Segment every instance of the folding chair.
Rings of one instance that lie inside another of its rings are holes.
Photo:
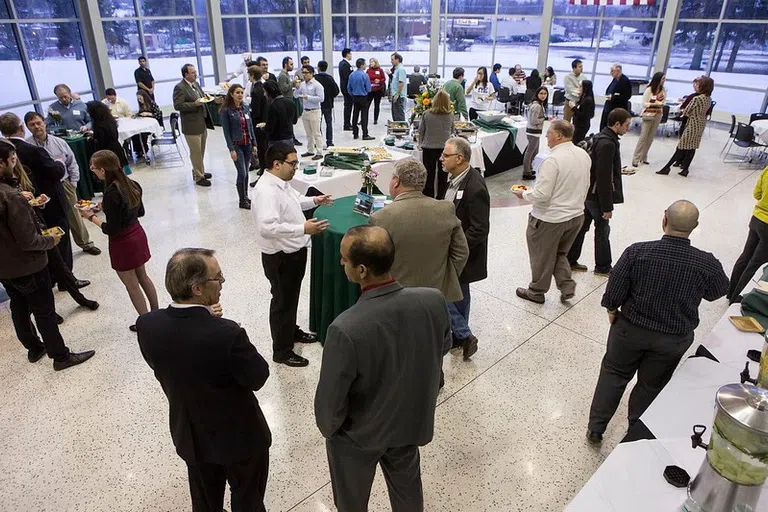
[[[737,125],[736,116],[731,113],[731,125],[728,133],[728,137],[724,146],[721,150],[720,154],[721,156],[730,142],[732,146],[735,134],[736,123]],[[724,159],[728,156],[728,152],[726,152]]]
[[[753,159],[749,156],[754,148],[761,148],[765,149],[767,146],[763,144],[759,143],[754,140],[754,130],[752,126],[742,123],[738,123],[735,136],[734,135],[733,144],[746,150],[744,156],[741,160],[735,160],[728,162],[731,163],[739,162],[737,163],[751,162]],[[726,162],[725,159],[722,161]]]
[[[163,133],[162,136],[154,138],[150,142],[152,153],[151,167],[155,168],[159,155],[156,151],[156,148],[163,146],[174,146],[178,155],[178,158],[171,158],[172,161],[180,160],[180,165],[184,165],[184,158],[179,146],[179,140],[182,139],[179,127],[179,114],[174,112],[170,117],[170,122],[171,130]],[[164,158],[167,152],[163,151],[162,153]]]

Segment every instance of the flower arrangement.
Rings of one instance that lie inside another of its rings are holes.
[[[61,113],[53,109],[49,108],[46,113],[52,118],[56,125],[58,125],[62,122],[62,118]]]
[[[374,190],[376,187],[376,181],[379,174],[370,166],[370,161],[366,160],[361,170],[362,182],[367,194],[372,195]]]
[[[417,119],[421,118],[425,112],[431,108],[432,102],[434,97],[439,91],[441,87],[437,79],[431,79],[426,83],[428,84],[420,86],[422,91],[420,95],[415,98],[415,105],[411,111],[411,116],[410,120],[412,124]]]

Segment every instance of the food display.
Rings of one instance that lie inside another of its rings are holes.
[[[209,94],[204,94],[206,95],[202,97],[200,101],[204,103],[208,103],[214,101],[215,99],[214,97]]]
[[[49,228],[44,230],[42,230],[42,234],[45,235],[55,235],[64,236],[64,232],[62,228],[58,226],[54,226],[56,227]]]
[[[91,201],[87,200],[79,200],[74,206],[76,209],[81,210],[90,210],[96,208],[97,208],[97,204]]]
[[[474,123],[466,121],[456,121],[452,124],[454,124],[454,128],[458,131],[467,131],[476,130],[476,125],[474,125]]]
[[[515,186],[514,184],[511,188],[512,191],[525,191],[529,190],[529,187],[525,185],[517,184]]]
[[[380,147],[376,147],[372,148],[367,148],[366,152],[373,163],[374,162],[379,162],[392,159],[392,155],[386,148]]]
[[[29,205],[33,207],[41,207],[48,203],[50,199],[47,195],[43,194],[41,194],[41,195],[28,201]]]
[[[392,135],[407,135],[410,129],[408,122],[398,121],[390,121],[387,125],[387,134]]]
[[[357,155],[362,154],[364,148],[354,147],[344,147],[332,146],[328,148],[328,152],[338,154],[344,154]]]

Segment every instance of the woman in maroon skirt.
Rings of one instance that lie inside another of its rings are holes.
[[[131,180],[125,175],[117,155],[110,150],[99,150],[91,157],[90,170],[101,180],[105,182],[105,189],[101,205],[106,219],[102,221],[90,210],[81,211],[82,216],[101,228],[102,232],[109,236],[109,253],[112,267],[117,273],[127,290],[134,307],[139,315],[158,309],[158,300],[155,287],[145,270],[145,263],[151,258],[146,235],[138,219],[145,214],[142,198],[142,190],[139,184]],[[131,325],[130,329],[135,332],[135,325]]]

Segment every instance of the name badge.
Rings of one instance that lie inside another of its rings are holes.
[[[463,198],[463,190],[459,190],[456,195],[456,199],[460,199],[459,200]]]
[[[244,114],[245,119],[250,119],[250,118],[249,114]]]
[[[81,113],[79,110],[73,110],[72,113],[74,116],[78,116],[82,114]]]

